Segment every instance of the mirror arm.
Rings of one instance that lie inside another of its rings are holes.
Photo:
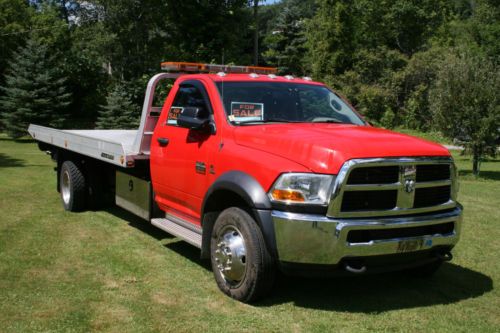
[[[209,121],[208,125],[210,134],[213,135],[215,135],[217,131],[215,122],[213,121]]]

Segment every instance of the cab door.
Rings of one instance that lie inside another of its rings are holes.
[[[210,170],[217,152],[218,134],[212,134],[207,131],[195,130],[179,127],[176,119],[185,107],[205,108],[210,114],[211,120],[214,121],[212,105],[204,83],[198,80],[188,80],[180,84],[170,107],[168,99],[156,128],[151,145],[151,172],[157,204],[166,212],[189,220],[194,223],[200,224],[200,215],[203,198],[210,183]]]

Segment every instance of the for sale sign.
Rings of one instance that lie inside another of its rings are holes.
[[[234,119],[234,121],[240,122],[259,121],[264,119],[264,103],[236,102],[231,102],[231,115],[230,119]]]
[[[171,125],[175,125],[177,124],[177,120],[179,116],[182,112],[183,111],[183,107],[180,107],[172,106],[169,111],[168,116],[167,123]]]

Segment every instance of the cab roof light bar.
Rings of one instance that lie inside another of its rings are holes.
[[[181,72],[204,73],[216,73],[220,72],[231,73],[244,73],[267,74],[277,74],[277,68],[270,67],[248,66],[219,65],[215,64],[189,63],[191,62],[161,62],[161,69],[171,72]]]

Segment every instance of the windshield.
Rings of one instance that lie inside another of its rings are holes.
[[[336,94],[324,86],[278,82],[216,82],[223,101],[227,117],[231,123],[238,125],[245,125],[275,122],[343,123],[361,125],[365,125],[364,121]]]

